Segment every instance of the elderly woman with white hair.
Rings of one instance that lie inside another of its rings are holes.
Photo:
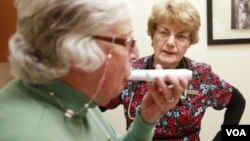
[[[159,118],[166,112],[175,106],[177,102],[167,103],[165,99],[171,98],[178,99],[187,85],[187,79],[174,76],[162,78],[156,78],[155,81],[148,85],[149,93],[143,100],[141,107],[138,108],[134,124],[131,127],[123,136],[118,136],[107,121],[103,118],[97,105],[107,105],[111,99],[115,98],[127,83],[127,79],[130,74],[131,62],[136,53],[135,39],[132,35],[131,16],[134,7],[126,0],[57,0],[18,0],[16,4],[18,16],[17,31],[11,38],[9,43],[10,51],[9,59],[12,72],[16,79],[7,84],[0,92],[0,141],[104,141],[108,140],[141,141],[151,140],[153,135],[154,125]],[[173,87],[166,86],[164,81],[169,81]]]

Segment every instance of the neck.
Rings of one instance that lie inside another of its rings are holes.
[[[155,65],[158,64],[162,65],[162,68],[165,69],[171,69],[182,68],[186,68],[184,61],[184,57],[178,62],[169,63],[167,64],[163,63],[159,60],[158,60],[154,57],[152,61],[152,65],[154,65],[151,67],[155,68]]]
[[[163,69],[174,69],[178,67],[179,65],[179,63],[174,63],[165,65],[164,63],[154,61],[153,64],[154,69],[156,64],[160,64],[161,65]]]
[[[89,73],[82,71],[77,70],[77,72],[75,69],[71,69],[68,74],[67,74],[61,79],[64,81],[75,88],[80,91],[88,97],[91,98],[95,93],[98,86],[98,82],[101,77],[101,73],[97,73],[96,71]]]

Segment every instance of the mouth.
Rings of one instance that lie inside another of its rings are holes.
[[[176,54],[177,53],[166,51],[162,51],[163,55],[167,57],[167,56],[172,57],[170,56],[175,56]]]
[[[161,51],[165,54],[170,55],[174,55],[175,53],[174,52],[166,51]]]

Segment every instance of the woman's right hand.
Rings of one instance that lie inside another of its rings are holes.
[[[148,84],[148,87],[149,91],[144,97],[142,101],[140,112],[140,114],[142,118],[146,123],[153,124],[158,120],[168,111],[176,106],[179,101],[180,97],[187,87],[188,81],[189,80],[184,77],[172,76],[167,76],[164,78],[158,78],[153,82]],[[161,69],[161,66],[158,65],[157,67],[156,65],[156,69]],[[171,85],[167,85],[166,83],[167,82]]]

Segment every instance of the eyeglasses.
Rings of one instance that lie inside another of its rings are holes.
[[[130,49],[134,48],[135,47],[136,39],[133,35],[132,37],[126,39],[122,38],[116,38],[115,36],[111,37],[104,36],[94,35],[93,38],[96,39],[97,39],[109,42],[120,45],[127,47]]]
[[[190,36],[188,32],[174,34],[171,34],[168,30],[162,29],[156,29],[155,31],[157,32],[161,39],[166,40],[168,40],[170,37],[172,35],[175,37],[175,40],[177,44],[181,45],[186,44],[189,40],[190,42]]]

